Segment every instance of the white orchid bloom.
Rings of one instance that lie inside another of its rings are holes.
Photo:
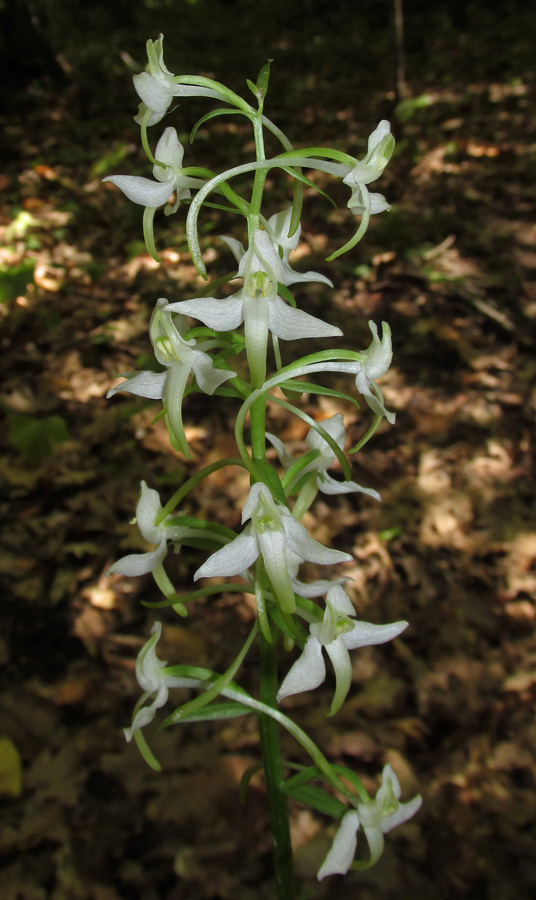
[[[287,340],[342,336],[340,329],[286,303],[277,293],[277,282],[286,284],[301,280],[310,280],[311,273],[301,276],[294,272],[290,282],[278,250],[278,246],[268,233],[259,229],[254,234],[249,248],[245,253],[241,244],[233,239],[226,240],[239,262],[238,278],[244,278],[244,286],[235,294],[225,299],[218,299],[209,297],[170,304],[171,309],[198,319],[209,327],[219,331],[235,330],[243,321],[245,330],[246,350],[254,384],[258,388],[264,381],[266,366],[266,352],[268,332],[272,332],[278,339]],[[320,274],[315,280],[325,280]]]
[[[257,483],[251,488],[242,512],[242,524],[251,519],[250,523],[238,537],[212,555],[195,573],[194,580],[204,577],[225,577],[240,574],[253,565],[259,556],[263,557],[264,564],[273,589],[273,593],[284,612],[292,613],[295,609],[294,590],[291,579],[291,572],[295,570],[295,557],[289,557],[289,551],[300,559],[313,561],[321,565],[330,565],[353,560],[349,554],[327,548],[309,536],[304,526],[293,517],[289,509],[275,500],[267,486],[261,483]]]
[[[357,802],[357,811],[351,810],[344,815],[330,850],[318,872],[318,881],[332,874],[346,874],[354,859],[357,841],[357,830],[362,827],[368,842],[371,856],[369,865],[374,865],[382,855],[384,844],[384,834],[413,817],[422,805],[422,799],[419,794],[407,803],[399,803],[401,791],[398,779],[391,765],[385,765],[382,775],[382,784],[378,791],[375,799],[368,802]]]
[[[354,492],[360,492],[381,501],[380,494],[373,489],[365,488],[352,481],[337,481],[328,474],[327,470],[335,463],[336,457],[332,449],[325,439],[312,427],[305,440],[308,450],[317,450],[319,455],[300,471],[300,477],[309,472],[317,472],[316,484],[320,491],[329,495],[333,495]],[[342,413],[318,423],[335,441],[342,451],[344,450],[346,435]],[[266,437],[275,449],[280,461],[285,468],[290,468],[297,460],[292,456],[283,442],[278,437],[266,432]]]
[[[182,175],[182,166],[184,149],[178,138],[176,129],[168,127],[163,133],[156,147],[155,154],[156,163],[153,167],[153,173],[155,181],[142,176],[129,176],[115,175],[104,178],[104,182],[110,181],[120,189],[132,202],[150,209],[155,209],[168,202],[174,192],[176,192],[176,201],[168,212],[176,212],[181,201],[191,196],[189,188],[198,186],[200,180]]]
[[[141,481],[141,492],[136,509],[136,522],[140,532],[146,541],[157,545],[156,549],[145,553],[127,555],[113,564],[109,571],[113,573],[131,576],[137,576],[153,572],[163,561],[167,553],[167,544],[168,540],[174,541],[197,533],[194,529],[177,526],[172,526],[168,524],[172,516],[168,516],[157,526],[156,522],[162,510],[160,499],[157,491],[147,487],[146,482]]]
[[[383,119],[369,137],[367,154],[362,160],[358,162],[344,178],[343,182],[351,188],[352,194],[347,206],[357,215],[367,214],[367,216],[389,210],[390,206],[381,194],[369,193],[367,185],[380,177],[389,161],[393,152],[395,144],[394,138],[390,132],[390,123]]]
[[[391,425],[395,420],[395,414],[385,408],[382,393],[375,380],[385,374],[389,369],[392,359],[391,331],[388,323],[382,322],[382,338],[380,342],[377,325],[369,320],[368,324],[373,336],[372,342],[364,353],[364,359],[355,365],[356,383],[357,390],[363,395],[367,404],[376,415],[384,416]]]
[[[352,677],[352,669],[349,650],[384,643],[397,637],[409,625],[405,620],[385,625],[377,625],[355,620],[355,610],[347,594],[340,585],[333,585],[327,593],[326,607],[322,623],[317,622],[310,625],[310,634],[303,651],[286,676],[277,695],[278,702],[291,695],[314,689],[324,682],[326,675],[326,668],[323,656],[324,649],[331,660],[335,673],[336,685],[330,715],[334,715],[341,707],[350,688]]]
[[[325,276],[320,273],[311,271],[304,273],[300,273],[291,268],[289,261],[290,253],[297,248],[301,231],[301,223],[298,227],[292,237],[288,237],[292,214],[292,208],[290,207],[270,217],[267,223],[267,231],[272,241],[278,247],[278,260],[273,259],[276,268],[278,281],[287,286],[297,283],[312,282],[321,282],[333,288],[333,283]],[[231,250],[239,265],[243,265],[242,261],[246,253],[241,242],[233,238],[221,236],[221,238]]]
[[[189,457],[182,419],[182,402],[189,376],[193,373],[201,391],[210,395],[226,380],[234,376],[234,372],[213,367],[211,357],[200,348],[210,346],[210,342],[202,343],[197,347],[194,339],[186,341],[182,336],[187,328],[187,322],[180,317],[173,317],[171,310],[172,305],[164,298],[160,298],[157,303],[150,322],[150,335],[157,361],[167,368],[162,372],[143,371],[128,377],[126,381],[108,391],[107,398],[121,391],[127,392],[150,399],[162,399],[173,446]]]
[[[151,705],[143,707],[137,711],[130,727],[124,729],[125,739],[130,742],[135,732],[150,723],[154,718],[157,710],[167,702],[169,687],[190,687],[191,679],[168,675],[163,672],[166,662],[159,660],[156,654],[156,645],[161,636],[162,626],[160,622],[156,622],[151,630],[152,636],[143,647],[138,656],[136,664],[136,677],[139,684],[147,696],[155,695]]]
[[[165,65],[163,55],[163,45],[164,37],[162,33],[156,41],[148,40],[146,45],[148,58],[148,63],[146,71],[133,77],[134,87],[142,102],[135,120],[140,125],[145,119],[148,126],[155,124],[163,118],[175,96],[201,96],[221,99],[222,97],[217,91],[207,88],[176,84],[175,77]],[[151,115],[146,119],[149,110]]]

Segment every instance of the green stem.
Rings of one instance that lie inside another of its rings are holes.
[[[284,782],[279,733],[277,721],[261,713],[258,718],[272,835],[274,866],[279,900],[294,900],[295,890],[287,797],[281,789]],[[262,633],[259,633],[261,682],[260,691],[261,701],[272,708],[276,708],[276,696],[278,687],[277,670],[277,641],[268,642]]]

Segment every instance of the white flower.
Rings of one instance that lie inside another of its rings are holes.
[[[136,520],[140,533],[147,542],[157,544],[156,549],[145,553],[127,555],[113,564],[109,571],[113,573],[131,576],[138,576],[154,571],[163,561],[167,553],[167,540],[178,540],[196,533],[193,529],[176,526],[171,526],[167,523],[172,516],[168,516],[157,526],[156,521],[162,510],[160,499],[157,491],[147,487],[146,482],[141,481],[141,494],[136,509]]]
[[[315,429],[311,428],[305,440],[308,450],[317,450],[319,455],[300,471],[300,477],[311,471],[317,471],[316,483],[321,492],[331,495],[355,492],[360,492],[381,501],[379,493],[373,489],[365,488],[352,481],[337,481],[326,472],[333,465],[336,459],[334,451],[327,442]],[[319,423],[322,427],[335,441],[342,451],[344,449],[346,434],[343,417],[340,413]],[[278,437],[266,432],[266,437],[274,448],[283,466],[289,468],[297,461],[289,452],[283,442]]]
[[[148,40],[147,45],[148,64],[146,71],[133,77],[134,88],[142,100],[135,121],[140,125],[150,109],[151,114],[145,123],[150,126],[160,121],[165,114],[175,96],[200,96],[223,99],[217,91],[207,88],[176,84],[175,77],[165,65],[163,55],[163,45],[164,37],[162,33],[156,41]]]
[[[311,271],[304,273],[300,273],[291,268],[289,261],[290,253],[297,248],[301,231],[300,223],[292,237],[288,237],[292,214],[292,208],[290,207],[270,217],[267,223],[267,232],[271,239],[272,244],[278,247],[277,258],[272,255],[272,263],[279,282],[287,286],[297,283],[312,282],[321,282],[333,288],[333,283],[325,276],[320,273]],[[221,236],[221,238],[231,250],[237,261],[242,267],[246,265],[242,261],[246,253],[241,242],[233,238]]]
[[[383,395],[375,380],[385,374],[388,370],[392,360],[391,330],[386,322],[382,322],[382,338],[380,342],[377,326],[370,320],[368,324],[373,336],[372,342],[364,353],[364,360],[355,364],[356,384],[357,390],[363,395],[367,404],[376,415],[384,416],[391,425],[395,420],[395,414],[386,410],[383,399]]]
[[[294,592],[303,597],[310,599],[325,596],[329,589],[336,584],[343,584],[351,580],[346,577],[342,577],[336,580],[326,580],[322,579],[309,583],[303,583],[297,579],[299,566],[305,561],[287,548],[287,559],[291,584]]]
[[[244,278],[244,286],[235,294],[225,299],[218,299],[209,297],[170,304],[172,310],[194,317],[209,327],[219,331],[235,330],[243,322],[245,331],[246,349],[254,386],[263,384],[266,366],[266,350],[269,331],[281,340],[342,336],[340,329],[286,303],[277,293],[277,283],[288,284],[298,281],[328,281],[323,276],[312,273],[300,275],[285,267],[278,250],[278,246],[268,233],[259,229],[254,234],[249,248],[245,253],[241,244],[233,239],[225,239],[239,262],[238,278]]]
[[[149,399],[162,399],[170,434],[172,445],[188,456],[189,454],[182,421],[182,401],[189,376],[193,372],[199,387],[204,393],[211,394],[226,380],[234,376],[234,372],[213,367],[211,356],[196,347],[195,339],[187,341],[182,338],[188,324],[180,317],[173,317],[170,305],[165,298],[160,298],[157,303],[150,322],[150,335],[157,361],[167,369],[162,372],[143,371],[128,377],[126,381],[108,391],[107,398],[122,390]],[[201,343],[200,347],[208,345]]]
[[[366,156],[356,164],[342,181],[352,189],[352,195],[347,205],[355,215],[368,214],[366,215],[376,214],[391,208],[383,196],[376,193],[369,193],[367,185],[381,176],[393,152],[395,143],[394,139],[390,132],[390,123],[383,119],[368,140],[368,150]]]
[[[286,676],[277,695],[278,702],[291,695],[314,689],[324,682],[326,675],[326,670],[323,654],[324,648],[330,659],[335,672],[336,684],[330,715],[335,714],[343,704],[351,684],[352,670],[349,650],[384,643],[398,636],[409,625],[405,620],[385,625],[377,625],[355,620],[355,610],[347,594],[340,585],[333,585],[327,593],[326,607],[322,623],[314,623],[310,625],[310,634],[303,651]]]
[[[295,570],[295,558],[287,556],[289,550],[302,560],[313,561],[321,565],[331,565],[353,559],[349,554],[327,548],[310,537],[304,526],[293,517],[289,509],[275,500],[266,485],[257,482],[251,489],[242,513],[242,524],[251,518],[250,523],[238,537],[212,555],[195,573],[194,580],[204,577],[224,577],[239,574],[251,567],[258,557],[262,556],[267,574],[272,584],[273,592],[283,611],[291,613],[295,610],[295,598],[290,573]]]
[[[128,176],[116,175],[103,178],[104,182],[110,181],[118,187],[132,202],[150,209],[154,209],[168,202],[174,192],[176,192],[176,200],[169,212],[176,212],[181,201],[190,197],[190,188],[199,185],[199,180],[182,175],[182,166],[184,149],[178,138],[175,128],[167,127],[163,133],[156,147],[155,154],[156,163],[153,167],[153,174],[156,181],[140,176]]]
[[[352,810],[344,815],[330,850],[318,873],[318,881],[332,874],[346,874],[354,858],[357,840],[357,832],[361,824],[367,839],[371,856],[369,865],[373,865],[380,858],[384,845],[384,834],[413,817],[422,805],[422,799],[419,794],[407,803],[399,803],[401,793],[398,778],[390,765],[385,765],[382,775],[382,784],[378,791],[375,799],[367,802],[356,802],[357,812]]]
[[[134,732],[148,724],[154,719],[157,710],[167,702],[169,687],[189,687],[192,680],[165,674],[163,670],[167,663],[158,659],[156,652],[156,645],[161,635],[162,626],[160,622],[156,622],[152,629],[152,636],[143,647],[138,656],[136,664],[136,677],[139,684],[147,696],[155,695],[151,705],[143,707],[136,713],[130,727],[123,730],[128,743],[132,740]]]

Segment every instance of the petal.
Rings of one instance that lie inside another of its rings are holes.
[[[267,574],[271,582],[274,594],[283,612],[290,613],[294,612],[296,607],[294,593],[291,583],[286,552],[286,538],[283,530],[272,529],[268,528],[263,532],[257,534],[257,539],[263,558]]]
[[[386,200],[384,196],[378,193],[370,193],[370,211],[371,215],[380,213],[384,211],[390,211],[391,206]]]
[[[341,330],[301,310],[293,308],[284,302],[279,296],[270,300],[269,309],[269,329],[279,338],[285,340],[293,340],[305,338],[328,337],[339,336],[343,334]]]
[[[321,480],[320,476],[317,480],[317,486],[322,493],[329,495],[343,494],[353,492],[357,492],[365,494],[381,502],[381,496],[376,490],[363,487],[352,481],[348,482],[347,481],[339,482],[324,472]]]
[[[264,383],[266,372],[266,356],[268,333],[268,325],[270,314],[270,303],[268,297],[257,291],[254,297],[245,297],[244,302],[244,332],[247,358],[250,369],[252,385],[258,388]]]
[[[303,652],[293,665],[284,679],[277,695],[278,703],[286,697],[306,691],[315,689],[325,681],[326,670],[322,652],[322,645],[315,637],[311,636],[307,640]]]
[[[165,402],[166,420],[171,434],[174,438],[178,448],[185,456],[189,455],[182,417],[182,404],[187,381],[190,374],[190,367],[181,362],[173,361],[169,369],[163,393],[163,401]]]
[[[140,498],[136,507],[136,522],[143,537],[149,542],[158,543],[162,540],[164,534],[163,529],[163,525],[155,526],[155,521],[162,509],[159,495],[157,491],[147,487],[146,481],[142,481]]]
[[[181,168],[183,160],[184,148],[180,142],[175,128],[171,127],[166,127],[156,146],[155,153],[155,159],[174,169]]]
[[[146,72],[143,73],[133,76],[133,81],[134,87],[140,98],[148,108],[159,114],[161,118],[168,108],[173,98],[173,92],[169,87]]]
[[[327,600],[327,604],[338,616],[349,617],[353,617],[355,614],[355,609],[348,595],[344,589],[335,583],[331,588],[326,599]]]
[[[325,645],[325,649],[332,663],[335,672],[336,682],[335,692],[330,711],[330,716],[334,715],[341,707],[345,700],[351,685],[352,677],[352,667],[348,651],[342,639],[338,638]]]
[[[104,182],[109,181],[116,185],[132,202],[146,207],[155,208],[160,206],[167,202],[173,192],[173,185],[168,182],[162,183],[140,176],[119,176],[109,176],[103,179]]]
[[[211,357],[204,352],[195,350],[193,354],[193,370],[198,384],[201,390],[207,394],[212,395],[218,386],[230,378],[235,376],[235,372],[221,369],[214,367]]]
[[[266,431],[265,436],[274,448],[281,463],[285,468],[289,468],[296,460],[288,451],[284,443],[276,436]]]
[[[376,625],[366,622],[356,621],[352,630],[340,636],[348,650],[360,647],[382,644],[394,639],[402,633],[408,626],[408,622],[403,621],[382,625]]]
[[[249,568],[257,559],[260,551],[255,537],[245,530],[232,541],[211,555],[207,561],[194,574],[195,581],[203,577],[211,577],[218,576],[225,577],[238,574]]]
[[[240,263],[240,261],[244,255],[245,251],[242,243],[234,238],[220,235],[220,238],[229,248],[233,254],[237,262]]]
[[[148,371],[144,371],[131,377],[117,386],[109,390],[106,396],[108,398],[121,391],[128,392],[149,399],[161,399],[167,375],[167,371],[160,373],[156,373]]]
[[[244,303],[240,291],[227,299],[204,298],[172,303],[167,308],[171,311],[191,316],[217,331],[226,331],[235,330],[242,323]]]
[[[317,875],[319,881],[329,875],[347,873],[354,858],[357,844],[357,831],[359,827],[359,818],[356,812],[352,810],[344,815],[330,850]]]
[[[352,561],[352,556],[341,551],[329,549],[309,536],[304,526],[293,518],[292,515],[285,516],[284,525],[285,532],[287,539],[287,545],[290,549],[304,560],[308,560],[323,565],[330,565],[348,561]]]
[[[268,221],[268,226],[273,233],[276,242],[283,250],[284,256],[288,257],[289,253],[297,247],[301,231],[301,225],[300,223],[291,238],[288,235],[292,214],[292,207],[289,207],[271,216]]]
[[[370,866],[374,865],[380,858],[383,852],[384,846],[384,840],[381,828],[377,826],[363,826],[363,830],[368,843],[370,855]]]
[[[370,154],[379,144],[387,134],[390,134],[391,128],[390,124],[388,120],[381,120],[377,127],[370,135],[368,139],[368,154]]]
[[[138,655],[136,663],[136,677],[140,686],[144,690],[149,693],[152,693],[160,690],[163,684],[163,678],[162,667],[167,664],[159,660],[156,654],[156,646],[161,636],[162,626],[160,622],[155,622],[151,631],[151,636],[142,648]]]
[[[109,572],[112,573],[130,576],[137,576],[146,574],[153,571],[165,558],[167,551],[167,546],[165,537],[156,549],[147,553],[127,555],[116,562],[111,566]]]
[[[339,413],[327,419],[317,422],[335,441],[341,450],[344,449],[346,434],[343,415]],[[316,449],[320,451],[322,456],[334,461],[335,457],[333,451],[325,439],[312,427],[306,436],[305,443],[312,449]]]
[[[422,804],[422,797],[417,794],[414,798],[406,803],[399,804],[398,809],[392,814],[384,819],[381,824],[382,833],[387,833],[399,825],[404,823],[414,816],[420,808]]]
[[[273,497],[267,486],[261,482],[257,482],[251,487],[247,498],[242,510],[242,524],[253,515],[254,512],[262,498],[263,498],[269,503],[273,504]]]
[[[286,259],[281,260],[282,270],[282,276],[279,280],[282,284],[289,285],[300,283],[313,282],[323,283],[332,288],[334,283],[326,276],[320,273],[312,271],[304,273],[300,273],[294,270]]]

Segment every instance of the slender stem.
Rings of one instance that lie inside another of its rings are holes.
[[[277,721],[261,713],[258,718],[271,825],[275,874],[279,900],[294,900],[295,890],[287,797],[281,789],[283,782],[283,770],[278,726]],[[272,708],[276,708],[277,678],[277,641],[268,642],[261,632],[259,638],[260,643],[261,701]]]

